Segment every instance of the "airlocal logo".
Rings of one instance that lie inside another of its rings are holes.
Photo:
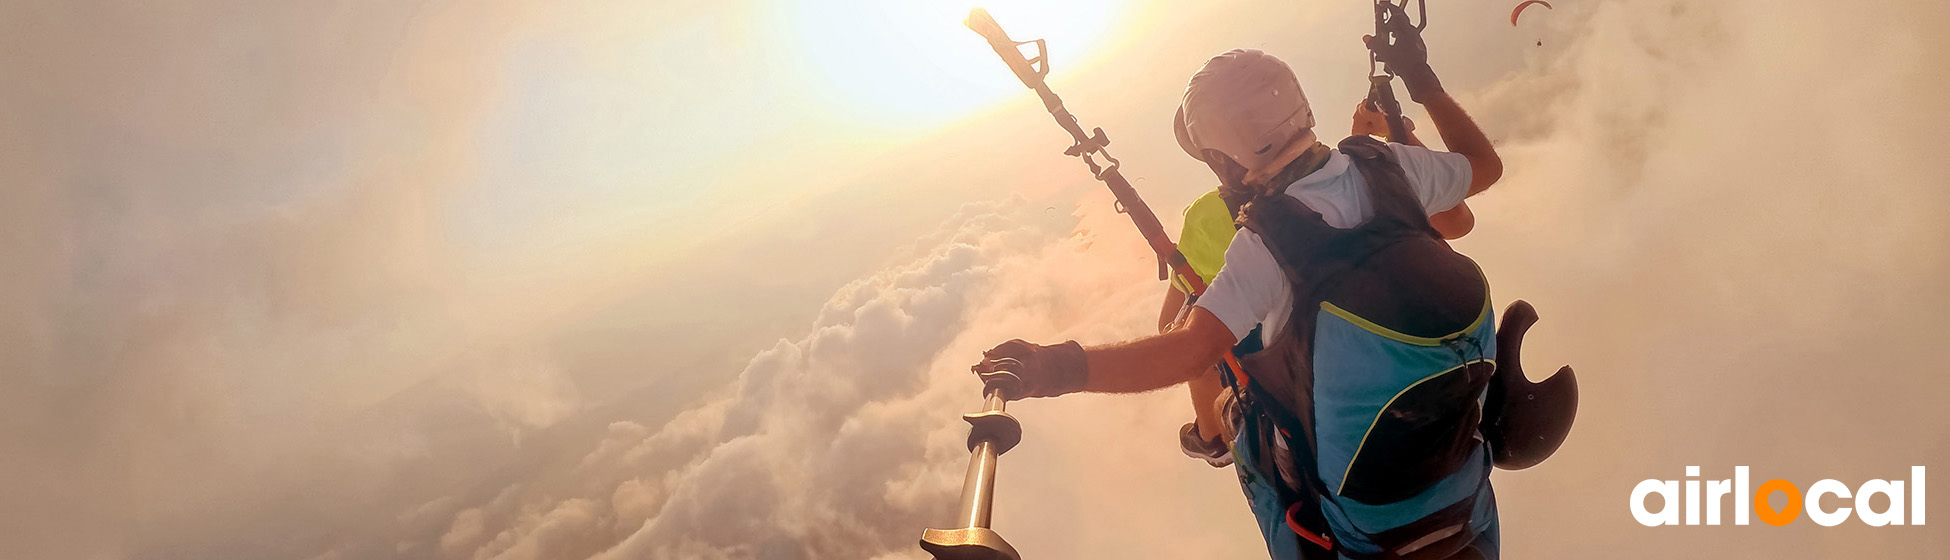
[[[1838,480],[1825,479],[1808,486],[1805,493],[1791,482],[1780,479],[1767,480],[1750,492],[1748,466],[1736,466],[1732,480],[1684,480],[1684,500],[1680,496],[1681,481],[1649,479],[1639,483],[1632,492],[1630,506],[1634,518],[1644,526],[1681,525],[1681,507],[1684,511],[1684,525],[1701,525],[1702,501],[1705,509],[1705,525],[1721,525],[1722,507],[1730,494],[1733,512],[1732,525],[1749,525],[1750,517],[1758,517],[1767,525],[1785,526],[1797,520],[1805,508],[1808,518],[1821,526],[1836,526],[1846,521],[1854,513],[1864,524],[1875,527],[1910,524],[1920,526],[1925,524],[1925,467],[1912,466],[1906,492],[1906,481],[1869,480],[1853,489]],[[1656,512],[1647,509],[1647,497],[1653,494],[1663,496],[1663,506]],[[1886,497],[1886,505],[1880,510],[1873,508],[1872,496]],[[1700,467],[1687,466],[1686,477],[1700,477]],[[1836,507],[1852,497],[1853,507]],[[1705,495],[1700,493],[1704,481]],[[1826,502],[1831,495],[1836,501]]]

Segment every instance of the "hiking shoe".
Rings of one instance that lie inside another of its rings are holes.
[[[1195,422],[1185,424],[1180,431],[1181,451],[1189,457],[1202,460],[1215,468],[1223,468],[1232,465],[1234,461],[1230,448],[1221,440],[1216,438],[1208,439],[1202,436]]]

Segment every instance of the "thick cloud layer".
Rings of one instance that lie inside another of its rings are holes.
[[[1921,22],[1944,16],[1943,7],[1928,3],[1624,2],[1564,7],[1550,16],[1571,20],[1556,45],[1565,50],[1468,97],[1478,117],[1500,135],[1508,170],[1504,185],[1477,204],[1481,233],[1461,245],[1485,263],[1502,297],[1529,297],[1543,312],[1533,360],[1579,364],[1588,394],[1579,431],[1560,458],[1533,473],[1512,473],[1503,493],[1510,550],[1528,556],[1592,556],[1594,548],[1622,556],[1641,550],[1684,551],[1685,555],[1762,555],[1782,557],[1937,554],[1943,543],[1926,528],[1813,527],[1670,530],[1639,528],[1624,508],[1626,492],[1641,478],[1681,479],[1686,465],[1701,465],[1707,478],[1730,478],[1733,465],[1752,465],[1757,476],[1798,482],[1905,477],[1909,465],[1937,465],[1950,458],[1950,418],[1926,399],[1949,388],[1923,337],[1950,309],[1943,285],[1950,280],[1950,230],[1935,210],[1950,201],[1950,173],[1928,163],[1946,144],[1933,137],[1950,119],[1930,91],[1950,81],[1941,61],[1950,45]]]
[[[450,497],[422,507],[457,510],[445,531],[398,543],[399,550],[437,550],[440,558],[580,558],[605,549],[601,558],[850,558],[911,555],[920,527],[950,518],[966,460],[965,427],[954,416],[973,405],[976,385],[966,371],[967,356],[999,326],[1049,333],[1053,324],[1083,320],[1096,311],[1066,308],[1060,300],[1094,294],[1102,303],[1133,299],[1139,293],[1115,277],[1135,246],[1086,253],[1089,236],[1073,235],[1076,220],[1017,200],[968,208],[936,233],[916,241],[917,258],[848,285],[828,301],[810,332],[758,354],[737,378],[734,393],[696,406],[656,428],[619,421],[566,472],[572,484],[538,485],[533,478],[514,483],[480,504],[453,504]],[[1014,317],[1005,325],[972,326],[977,316],[992,320],[1006,313]]]

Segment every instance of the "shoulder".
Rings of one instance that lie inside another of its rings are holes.
[[[1193,201],[1187,208],[1188,213],[1192,209],[1207,206],[1213,204],[1223,205],[1224,201],[1220,193],[1219,189],[1215,188],[1203,194]]]
[[[1201,195],[1185,208],[1183,214],[1186,218],[1188,226],[1194,221],[1211,219],[1217,216],[1230,222],[1230,214],[1225,201],[1216,188]]]
[[[1387,147],[1396,155],[1395,159],[1410,187],[1428,214],[1433,214],[1450,209],[1467,197],[1472,175],[1471,165],[1467,157],[1457,153],[1434,150],[1422,147],[1390,143]]]
[[[1425,168],[1433,166],[1461,167],[1467,169],[1469,160],[1461,154],[1416,146],[1397,143],[1389,143],[1385,145],[1398,162],[1405,167]]]
[[[1184,221],[1182,231],[1185,236],[1202,235],[1223,232],[1222,239],[1230,239],[1230,233],[1233,228],[1233,214],[1218,191],[1214,189],[1198,198],[1184,209]]]
[[[1209,282],[1225,264],[1225,257],[1228,246],[1232,241],[1235,230],[1231,212],[1216,189],[1197,199],[1185,209],[1183,226],[1177,243],[1179,251],[1198,274]]]

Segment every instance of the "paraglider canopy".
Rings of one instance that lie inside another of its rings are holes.
[[[1545,9],[1554,9],[1549,2],[1542,0],[1527,0],[1517,5],[1512,11],[1510,15],[1510,22],[1513,27],[1518,24],[1519,17],[1529,6],[1541,4]]]

